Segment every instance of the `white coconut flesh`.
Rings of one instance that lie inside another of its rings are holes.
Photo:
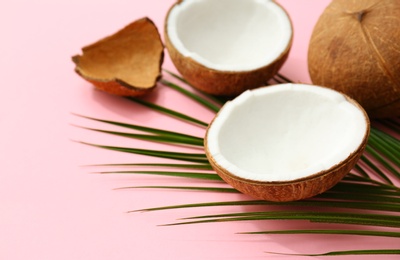
[[[170,41],[183,56],[189,57],[208,68],[223,71],[250,71],[267,65],[273,62],[285,52],[290,44],[292,35],[292,28],[290,19],[285,11],[272,0],[184,0],[172,8],[167,19],[167,30]]]
[[[297,84],[283,84],[246,91],[223,107],[208,129],[206,141],[208,153],[219,166],[235,176],[250,180],[272,182],[291,181],[310,176],[332,168],[344,161],[361,146],[368,133],[368,119],[363,109],[357,104],[336,91],[316,86]]]

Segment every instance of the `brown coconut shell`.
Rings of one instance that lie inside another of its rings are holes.
[[[171,59],[176,68],[183,77],[186,80],[195,88],[209,94],[221,96],[236,96],[249,89],[253,89],[265,85],[269,79],[276,75],[288,57],[291,48],[293,37],[293,32],[291,37],[290,42],[282,54],[271,63],[257,69],[248,71],[221,71],[209,68],[208,68],[189,57],[183,56],[175,47],[170,40],[168,33],[168,18],[171,11],[174,7],[185,0],[180,0],[171,7],[167,14],[165,21],[164,32],[165,44]]]
[[[316,24],[310,41],[308,55],[308,66],[311,79],[314,84],[329,87],[344,93],[358,101],[367,111],[370,117],[379,118],[400,116],[400,0],[365,0],[361,1],[333,0],[324,11]]]
[[[156,85],[161,76],[161,66],[163,62],[164,51],[164,47],[157,28],[149,18],[146,17],[133,22],[114,34],[98,41],[88,46],[82,48],[83,54],[72,57],[73,62],[76,64],[75,71],[82,77],[93,84],[97,88],[108,93],[121,96],[136,96],[145,94],[151,91]]]
[[[296,201],[309,198],[325,192],[334,186],[353,169],[356,164],[363,153],[366,147],[370,130],[370,122],[367,114],[363,108],[356,102],[352,98],[346,97],[348,101],[359,107],[364,114],[367,125],[367,130],[359,147],[344,160],[329,169],[319,172],[304,178],[300,178],[292,181],[277,181],[269,182],[257,181],[236,176],[223,167],[213,158],[208,149],[208,130],[211,126],[214,120],[210,124],[207,129],[204,145],[206,155],[212,167],[221,178],[227,183],[242,193],[250,196],[256,199],[278,202]]]

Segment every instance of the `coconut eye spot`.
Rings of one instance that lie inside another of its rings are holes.
[[[290,19],[284,10],[273,1],[267,0],[262,1],[258,0],[185,0],[172,9],[167,22],[169,36],[173,44],[185,56],[190,57],[209,68],[225,71],[245,71],[260,68],[276,60],[285,50],[291,41],[292,31]]]
[[[360,147],[367,133],[368,124],[364,112],[338,92],[321,87],[298,84],[283,84],[245,92],[240,96],[224,106],[209,128],[207,135],[207,144],[210,154],[222,168],[226,169],[234,175],[247,179],[259,181],[290,181],[306,177],[332,168],[345,160]]]

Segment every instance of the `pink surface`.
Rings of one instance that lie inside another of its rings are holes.
[[[70,114],[75,113],[107,119],[164,127],[200,136],[204,135],[204,129],[182,123],[149,111],[127,101],[97,91],[73,72],[74,65],[69,57],[80,53],[80,48],[116,31],[132,21],[145,16],[149,17],[162,29],[165,14],[174,1],[170,0],[123,1],[97,0],[75,0],[63,1],[37,0],[31,1],[15,0],[2,3],[0,19],[1,45],[0,69],[2,92],[0,106],[0,260],[35,259],[45,260],[84,259],[261,259],[266,257],[280,259],[287,257],[266,255],[265,250],[291,253],[324,252],[334,250],[384,248],[393,240],[382,238],[326,237],[322,236],[255,236],[234,234],[245,231],[255,231],[271,228],[299,228],[304,223],[269,222],[265,223],[228,223],[161,227],[157,225],[174,222],[177,218],[218,213],[231,212],[240,208],[216,208],[176,210],[147,213],[126,213],[127,211],[149,207],[199,202],[244,199],[244,196],[196,192],[150,190],[113,190],[121,187],[139,185],[157,185],[190,184],[185,180],[173,180],[161,177],[89,174],[100,169],[81,165],[101,163],[117,163],[159,161],[149,158],[102,150],[82,145],[72,141],[77,140],[103,144],[133,146],[162,149],[166,147],[114,137],[77,128],[72,125],[100,126]],[[280,0],[292,17],[295,29],[295,38],[290,58],[282,70],[283,74],[294,80],[308,82],[306,59],[308,41],[313,26],[328,0]],[[159,104],[189,113],[206,121],[211,121],[213,114],[170,90],[159,88],[151,98]],[[167,54],[164,67],[174,70]],[[363,259],[374,259],[377,257],[363,257]]]

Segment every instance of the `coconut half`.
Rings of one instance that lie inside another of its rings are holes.
[[[239,94],[246,90],[264,85],[270,78],[274,76],[287,58],[292,42],[293,29],[290,18],[284,9],[274,1],[270,0],[183,0],[176,3],[167,14],[165,25],[165,42],[172,61],[183,77],[194,87],[211,94],[232,96]]]
[[[207,129],[205,140],[205,148],[207,156],[213,168],[225,181],[238,190],[255,198],[272,201],[290,201],[304,199],[321,193],[331,188],[345,176],[355,165],[365,148],[370,129],[368,116],[361,106],[355,101],[346,96],[328,88],[302,84],[282,84],[247,91],[224,105]]]
[[[114,34],[81,49],[84,54],[75,56],[71,59],[76,64],[75,71],[82,77],[93,84],[97,88],[108,93],[121,96],[137,96],[145,94],[149,92],[155,87],[158,80],[161,76],[161,66],[163,62],[164,48],[158,30],[155,25],[149,18],[146,17],[133,22]]]

